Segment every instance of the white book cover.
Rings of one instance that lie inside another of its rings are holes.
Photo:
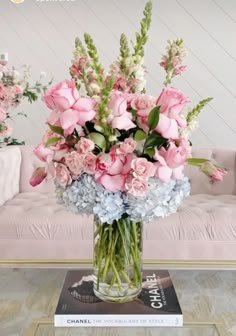
[[[103,302],[94,295],[93,290],[93,279],[92,270],[84,270],[68,271],[55,313],[54,320],[55,327],[95,327],[100,327],[145,326],[174,326],[179,327],[183,326],[183,317],[182,313],[175,290],[168,271],[160,270],[145,270],[142,275],[143,279],[143,288],[138,298],[130,302],[124,303],[111,303]],[[150,288],[150,277],[155,281],[151,281],[152,286]]]

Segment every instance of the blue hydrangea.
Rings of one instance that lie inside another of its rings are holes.
[[[130,216],[131,220],[149,222],[154,219],[160,217],[164,217],[172,213],[176,212],[182,201],[190,193],[190,185],[187,177],[180,180],[171,180],[167,183],[163,183],[156,177],[150,178],[148,182],[148,193],[140,198],[128,193],[116,192],[111,192],[107,190],[100,184],[95,182],[94,178],[90,175],[84,174],[77,180],[65,189],[56,184],[56,195],[59,203],[63,204],[67,209],[75,213],[91,215],[92,214],[96,215],[101,222],[111,224],[113,221],[121,218],[124,213]]]

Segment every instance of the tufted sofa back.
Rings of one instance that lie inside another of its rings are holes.
[[[228,174],[225,177],[223,182],[213,182],[196,167],[187,165],[185,169],[186,175],[190,178],[191,186],[191,194],[209,194],[213,195],[226,194],[236,194],[236,151],[232,150],[218,149],[199,149],[195,148],[193,151],[193,156],[198,157],[202,157],[216,160],[216,162],[224,167],[228,170]],[[52,179],[43,181],[43,183],[36,187],[31,187],[29,183],[29,179],[35,167],[43,164],[32,154],[33,146],[19,146],[22,154],[20,186],[20,192],[33,191],[46,192],[53,191],[54,186]]]

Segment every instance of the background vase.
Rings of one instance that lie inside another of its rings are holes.
[[[127,302],[136,298],[142,290],[142,237],[143,227],[142,222],[135,223],[131,221],[129,217],[123,218],[116,220],[111,224],[106,223],[102,223],[99,219],[95,217],[94,222],[94,292],[97,297],[104,301],[113,302]]]

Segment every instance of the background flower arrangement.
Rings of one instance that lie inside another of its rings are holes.
[[[144,47],[148,39],[148,32],[151,21],[152,2],[148,1],[145,7],[140,31],[132,43],[132,50],[125,35],[121,35],[119,56],[107,72],[100,63],[96,47],[90,34],[84,33],[85,46],[77,37],[70,72],[72,79],[65,80],[47,91],[44,97],[45,103],[51,111],[47,120],[48,128],[42,142],[33,151],[45,163],[44,167],[37,168],[31,179],[32,186],[41,183],[48,174],[53,174],[56,182],[56,194],[60,202],[69,210],[82,214],[94,214],[96,226],[95,235],[95,262],[96,274],[95,289],[98,293],[100,282],[109,283],[108,288],[112,291],[113,285],[118,286],[118,297],[128,292],[135,294],[141,283],[140,263],[141,259],[142,222],[148,222],[156,218],[165,216],[176,211],[184,198],[189,194],[190,188],[188,180],[184,175],[184,167],[186,163],[199,166],[202,171],[216,180],[221,180],[227,172],[204,158],[191,158],[191,147],[188,137],[197,124],[196,119],[201,110],[212,98],[204,99],[188,113],[185,108],[190,101],[188,97],[178,89],[170,86],[173,77],[181,74],[186,67],[183,63],[186,52],[182,40],[169,41],[166,52],[160,64],[166,72],[163,90],[156,96],[151,96],[145,93],[145,84]],[[127,265],[132,265],[132,273],[127,269]],[[124,281],[128,286],[122,291]]]
[[[20,105],[23,99],[28,99],[29,102],[32,103],[38,99],[46,91],[48,86],[53,82],[46,83],[48,84],[43,83],[43,80],[46,75],[44,72],[41,73],[40,78],[34,85],[31,85],[29,81],[30,79],[30,69],[28,66],[24,66],[23,75],[13,67],[12,68],[8,66],[8,53],[0,53],[0,133],[1,143],[6,145],[13,144],[24,144],[24,142],[18,142],[18,140],[11,137],[13,129],[8,122],[10,120],[14,120],[16,116],[22,115],[26,117],[26,114],[22,112],[15,113],[15,109]]]

